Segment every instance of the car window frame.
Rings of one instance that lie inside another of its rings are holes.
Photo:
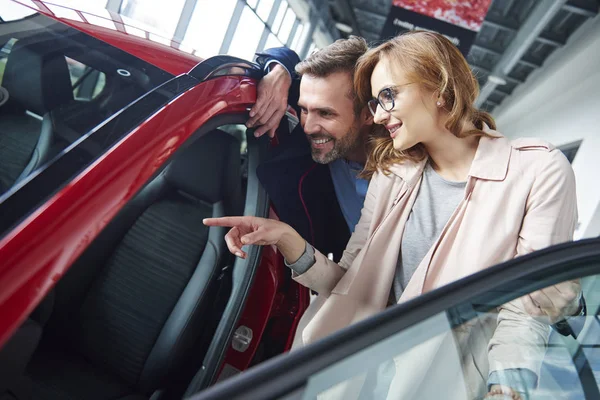
[[[260,398],[264,399],[285,398],[301,394],[306,387],[310,377],[356,353],[380,342],[435,315],[454,309],[460,310],[459,315],[463,317],[472,313],[474,318],[479,310],[470,304],[486,304],[486,310],[503,304],[530,292],[564,281],[600,273],[600,237],[556,245],[500,264],[418,297],[398,306],[389,308],[375,316],[340,331],[293,353],[279,356],[203,392],[198,393],[188,400]],[[591,395],[584,391],[587,399],[598,394],[598,389],[595,385]],[[455,317],[451,322],[453,327],[466,321]]]

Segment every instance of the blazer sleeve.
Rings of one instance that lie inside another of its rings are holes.
[[[329,259],[315,248],[315,264],[303,274],[292,273],[293,278],[301,284],[323,295],[328,296],[351,265],[358,254],[364,246],[368,238],[370,232],[373,215],[373,211],[376,204],[377,192],[377,182],[382,174],[374,174],[370,182],[361,213],[361,217],[343,253],[341,260],[337,263]]]
[[[553,150],[547,154],[546,162],[541,164],[532,187],[526,207],[525,214],[518,240],[517,249],[517,256],[526,254],[557,244],[572,240],[578,217],[575,178],[573,170],[565,156],[558,150]]]
[[[517,257],[555,244],[572,240],[577,220],[577,211],[574,173],[566,158],[559,150],[553,150],[545,154],[544,161],[539,163],[535,179],[529,194],[524,217],[517,244]],[[499,307],[498,324],[488,348],[489,354],[490,372],[516,368],[526,368],[539,375],[539,370],[545,353],[551,326],[535,320],[526,312],[520,298]]]
[[[261,53],[257,53],[256,61],[263,69],[267,67],[269,63],[274,61],[280,63],[286,68],[293,78],[295,77],[295,67],[300,61],[300,59],[296,52],[288,48],[284,47],[278,47],[265,50]]]

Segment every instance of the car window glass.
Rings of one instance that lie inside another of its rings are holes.
[[[568,325],[578,337],[561,335],[546,322],[537,320],[522,311],[521,296],[527,293],[519,293],[518,298],[497,309],[488,310],[485,304],[474,302],[439,313],[340,361],[310,377],[304,392],[304,399],[443,399],[463,400],[480,399],[488,393],[488,383],[498,382],[516,389],[529,399],[548,399],[562,398],[585,399],[591,384],[596,392],[598,383],[595,378],[600,372],[600,322],[597,317],[600,303],[600,276],[590,276],[581,280],[588,315],[568,318]],[[554,285],[547,288],[551,290],[558,288]]]
[[[0,49],[0,84],[1,84],[6,66],[6,63],[8,55],[14,44],[18,40],[14,38],[10,38]]]
[[[102,92],[105,87],[106,81],[106,76],[104,73],[97,70],[69,57],[65,57],[69,71],[72,87],[73,85],[73,96],[76,101],[89,101],[95,98]]]
[[[66,152],[84,152],[80,155],[71,154],[71,160],[94,159],[108,149],[106,140],[88,135],[156,88],[175,76],[104,42],[40,14],[33,14],[21,19],[1,22],[0,41],[0,205],[34,177],[34,172],[45,169],[65,156]],[[119,130],[111,132],[111,137],[123,135],[134,127],[129,124],[119,124]],[[147,109],[147,113],[137,112],[134,118],[139,120],[152,114],[154,110]],[[38,180],[35,186],[42,185],[46,192],[58,189]],[[78,144],[84,137],[87,141],[83,148]],[[10,3],[17,8],[26,8],[16,3]]]

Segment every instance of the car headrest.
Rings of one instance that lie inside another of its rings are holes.
[[[41,115],[73,99],[73,91],[66,59],[62,54],[45,50],[34,44],[29,45],[22,44],[21,41],[17,41],[11,51],[7,60],[2,84],[9,93],[11,102],[17,102],[20,106],[37,114]]]
[[[240,142],[231,135],[223,131],[216,129],[199,138],[178,154],[165,171],[165,178],[170,185],[189,195],[212,204],[223,201],[227,212],[240,212],[241,161],[240,154]]]

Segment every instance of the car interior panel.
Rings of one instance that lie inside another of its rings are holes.
[[[30,322],[43,329],[43,334],[27,368],[27,377],[32,381],[34,399],[81,398],[96,399],[146,398],[174,379],[188,360],[192,349],[196,360],[201,359],[219,316],[212,315],[219,296],[228,295],[218,287],[225,284],[223,274],[232,259],[224,243],[225,228],[204,226],[201,219],[241,213],[243,205],[243,193],[240,162],[240,142],[231,135],[219,130],[212,130],[175,155],[170,163],[130,201],[92,243],[31,316]]]

